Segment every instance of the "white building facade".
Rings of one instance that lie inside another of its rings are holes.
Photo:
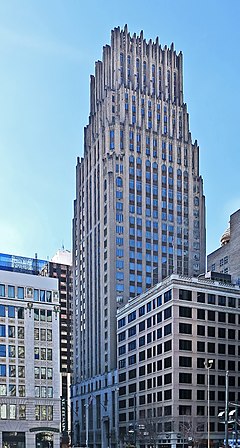
[[[159,448],[196,446],[203,447],[207,445],[209,416],[209,435],[212,447],[223,446],[225,427],[218,417],[219,412],[224,412],[226,404],[226,372],[228,372],[228,381],[229,385],[227,397],[229,408],[234,410],[240,399],[240,342],[240,291],[238,286],[220,283],[209,279],[200,279],[173,275],[136,299],[130,300],[128,304],[119,311],[117,318],[119,389],[119,436],[121,447],[128,443],[141,448],[152,446]],[[229,439],[234,439],[234,432],[229,432]]]
[[[140,294],[172,273],[196,276],[205,271],[205,203],[202,178],[199,171],[199,149],[197,141],[193,141],[189,128],[189,119],[186,105],[183,98],[183,53],[177,53],[173,45],[161,47],[159,39],[146,41],[142,33],[130,35],[126,26],[123,30],[116,28],[111,32],[111,44],[104,47],[102,60],[95,63],[95,75],[91,76],[89,121],[84,134],[84,158],[78,159],[76,173],[76,198],[74,206],[73,235],[73,341],[73,380],[72,395],[75,444],[84,445],[86,438],[86,405],[91,394],[97,392],[105,404],[95,410],[89,427],[90,447],[104,448],[111,434],[111,448],[117,447],[117,433],[111,405],[116,386],[116,311],[131,298]],[[108,424],[98,424],[106,420],[104,413],[108,413]]]
[[[10,272],[0,269],[0,447],[32,448],[59,447],[60,441],[60,392],[59,305],[58,283],[56,279],[17,272]]]

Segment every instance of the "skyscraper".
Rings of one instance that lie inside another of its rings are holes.
[[[173,273],[189,276],[196,276],[205,271],[205,205],[202,181],[199,171],[199,148],[196,141],[192,142],[186,105],[183,100],[183,68],[182,53],[177,54],[173,46],[161,48],[158,40],[146,42],[141,31],[139,36],[129,34],[126,25],[123,31],[116,27],[112,32],[110,45],[104,46],[102,61],[96,61],[95,76],[91,76],[89,122],[85,129],[84,140],[84,157],[77,161],[73,230],[74,289],[74,374],[72,393],[75,440],[82,442],[89,429],[90,445],[104,446],[104,437],[108,437],[108,444],[114,445],[115,410],[112,404],[116,390],[116,311],[130,298],[142,293],[152,285]],[[88,406],[88,397],[91,393],[95,406]],[[102,430],[101,415],[105,423],[105,436]]]

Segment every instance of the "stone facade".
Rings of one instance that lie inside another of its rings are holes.
[[[197,142],[192,141],[186,104],[183,99],[183,62],[182,53],[177,54],[174,47],[161,47],[158,40],[146,42],[142,34],[130,36],[126,26],[123,31],[116,27],[112,32],[110,45],[104,46],[102,61],[96,61],[95,76],[91,76],[89,122],[85,129],[84,140],[84,157],[77,162],[76,177],[76,199],[74,204],[73,241],[74,302],[73,307],[74,347],[73,384],[72,391],[75,443],[82,445],[86,438],[86,420],[85,411],[89,394],[100,397],[99,411],[94,410],[92,426],[89,430],[90,446],[105,446],[106,437],[111,433],[111,446],[116,446],[116,427],[111,405],[116,386],[116,313],[130,298],[138,295],[172,273],[196,276],[205,271],[205,204],[202,179],[199,173],[199,148]],[[105,429],[97,426],[98,412],[105,418],[105,410],[109,419]],[[98,428],[95,432],[91,428]]]
[[[136,299],[129,301],[128,305],[120,310],[117,316],[118,327],[119,413],[119,436],[121,447],[128,443],[144,448],[151,445],[163,448],[185,447],[191,445],[202,447],[207,445],[207,396],[208,372],[204,363],[212,359],[212,366],[209,372],[210,396],[210,438],[212,447],[220,447],[224,438],[224,426],[219,420],[218,415],[225,407],[226,371],[229,370],[229,402],[238,403],[240,398],[239,387],[240,382],[239,357],[240,292],[238,286],[202,278],[200,279],[173,275]],[[235,437],[229,432],[229,438]]]
[[[0,447],[17,446],[23,448],[27,447],[44,446],[41,444],[37,445],[37,437],[39,442],[41,437],[45,437],[45,443],[49,442],[49,447],[59,447],[60,441],[60,392],[59,329],[59,303],[58,284],[57,280],[40,276],[0,270],[0,346],[1,350],[0,359]],[[9,445],[10,441],[14,445]]]

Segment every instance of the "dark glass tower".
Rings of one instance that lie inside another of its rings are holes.
[[[142,34],[130,36],[126,26],[123,31],[116,27],[112,32],[111,45],[104,46],[102,61],[96,61],[95,76],[91,76],[89,124],[85,127],[84,157],[77,162],[76,179],[76,198],[74,206],[73,234],[74,274],[74,348],[73,387],[72,391],[76,442],[83,443],[86,436],[86,408],[89,413],[89,441],[106,447],[106,437],[111,436],[111,442],[114,447],[115,410],[113,404],[116,391],[116,310],[130,298],[136,296],[172,273],[177,273],[186,276],[196,276],[205,271],[205,205],[202,181],[199,171],[199,149],[196,141],[192,142],[186,105],[183,100],[183,68],[182,53],[177,54],[173,47],[161,47],[158,40],[146,42]],[[86,406],[89,394],[93,396],[93,406]]]

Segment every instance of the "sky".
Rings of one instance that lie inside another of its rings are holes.
[[[200,149],[200,172],[203,177],[207,212],[207,253],[215,250],[219,245],[220,237],[228,225],[229,216],[240,207],[240,143],[238,132],[240,125],[239,113],[240,97],[240,59],[239,55],[240,33],[240,0],[234,0],[163,0],[122,0],[118,2],[107,0],[40,0],[1,0],[0,5],[0,232],[0,252],[32,257],[37,253],[39,258],[48,259],[61,247],[71,249],[73,206],[75,195],[75,170],[77,157],[83,155],[83,128],[88,123],[89,107],[89,78],[94,72],[94,62],[102,57],[102,47],[110,42],[110,29],[127,24],[131,33],[143,31],[147,40],[158,36],[162,45],[170,45],[173,41],[177,51],[182,51],[184,56],[184,97],[190,117],[190,128],[193,140],[197,139]]]

